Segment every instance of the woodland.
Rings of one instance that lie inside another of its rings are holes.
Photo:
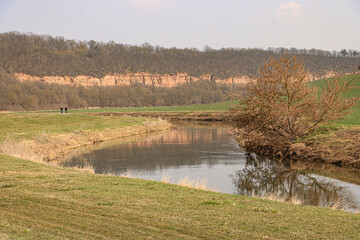
[[[67,76],[88,75],[96,77],[102,77],[108,74],[145,72],[163,75],[168,74],[186,73],[198,77],[205,74],[210,74],[221,79],[244,75],[251,77],[257,76],[261,67],[270,58],[276,58],[280,55],[297,55],[300,60],[304,61],[305,69],[311,73],[321,75],[333,71],[344,73],[358,71],[360,66],[360,53],[356,50],[326,51],[317,49],[275,48],[262,49],[254,48],[224,48],[215,50],[206,45],[201,51],[195,48],[180,49],[176,48],[165,48],[158,46],[153,46],[147,43],[137,46],[128,45],[111,42],[105,43],[101,42],[68,40],[62,37],[55,37],[44,35],[27,34],[14,32],[0,34],[0,65],[7,73],[18,72],[41,77],[46,75],[51,76]]]

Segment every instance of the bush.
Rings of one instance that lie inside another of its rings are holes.
[[[307,83],[308,72],[305,71],[303,63],[297,61],[296,57],[283,56],[277,59],[272,59],[265,64],[260,73],[260,77],[246,85],[244,94],[239,98],[239,105],[232,110],[233,114],[234,125],[238,130],[239,137],[242,141],[244,146],[251,149],[255,149],[261,146],[265,152],[281,151],[285,149],[300,138],[309,134],[321,125],[330,123],[340,119],[350,112],[360,98],[352,98],[344,99],[341,94],[352,86],[352,81],[345,80],[338,76],[328,81],[325,87],[319,90]]]

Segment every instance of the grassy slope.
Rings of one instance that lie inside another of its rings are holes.
[[[246,197],[209,192],[150,181],[111,176],[89,174],[0,155],[0,238],[53,239],[61,238],[80,239],[118,238],[123,239],[153,238],[160,239],[193,239],[197,238],[210,239],[347,239],[360,239],[360,214],[349,213],[314,207],[293,205]]]
[[[145,112],[149,111],[154,112],[160,112],[177,111],[181,112],[182,111],[188,112],[197,111],[226,111],[237,102],[233,100],[232,101],[228,101],[209,104],[190,105],[186,106],[163,107],[147,107],[125,108],[107,108],[87,109],[83,109],[69,110],[72,112],[88,113],[99,112]],[[40,112],[48,112],[46,113],[55,112],[60,112],[58,111],[37,111]]]
[[[91,131],[117,128],[140,125],[143,121],[155,121],[153,120],[144,118],[122,117],[100,116],[92,116],[84,114],[38,114],[34,113],[28,114],[23,114],[19,113],[15,114],[7,113],[9,114],[0,114],[0,142],[8,135],[21,139],[27,139],[36,137],[36,135],[45,132],[51,134],[61,134],[72,133],[76,131],[93,130]]]

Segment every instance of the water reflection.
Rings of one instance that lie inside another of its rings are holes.
[[[140,178],[155,180],[161,180],[164,174],[170,176],[173,183],[186,177],[192,180],[207,180],[209,187],[225,193],[247,195],[257,195],[272,194],[285,197],[297,197],[305,204],[325,206],[342,199],[343,203],[351,207],[360,206],[360,185],[346,183],[350,178],[354,184],[360,182],[358,173],[351,173],[345,174],[345,169],[311,165],[295,162],[282,162],[271,160],[261,159],[255,156],[246,156],[244,150],[239,147],[232,134],[231,128],[221,125],[215,126],[180,126],[174,130],[157,135],[145,136],[128,139],[129,142],[113,143],[104,143],[93,146],[64,164],[66,166],[82,166],[88,164],[94,166],[96,173],[106,173],[110,172],[117,175],[125,174],[129,171],[134,175]],[[343,181],[321,176],[326,174],[340,176]]]
[[[304,204],[308,205],[325,206],[345,208],[348,210],[355,210],[357,207],[356,197],[351,193],[350,189],[334,179],[318,176],[299,170],[291,168],[290,162],[285,163],[274,160],[263,159],[257,156],[246,156],[246,161],[245,168],[237,172],[234,178],[234,183],[237,188],[237,194],[242,195],[253,195],[260,196],[264,195],[271,196],[278,196],[282,198],[289,199],[295,198],[300,200]]]
[[[113,146],[108,148],[96,150],[73,158],[71,161],[64,164],[66,166],[82,166],[88,163],[94,166],[96,173],[113,172],[119,175],[130,170],[135,172],[142,171],[152,172],[158,170],[165,170],[170,168],[197,167],[204,164],[210,167],[221,164],[237,164],[243,157],[244,151],[237,147],[235,141],[229,141],[232,137],[231,127],[219,128],[185,128],[179,127],[179,128],[161,135],[153,136],[146,136],[143,140],[131,142]]]

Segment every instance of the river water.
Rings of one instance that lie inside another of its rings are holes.
[[[350,181],[338,180],[329,176],[334,170],[324,172],[324,168],[298,162],[283,162],[275,160],[262,159],[254,154],[248,155],[235,141],[230,127],[225,125],[212,125],[208,124],[200,125],[178,124],[176,129],[156,135],[140,136],[133,138],[125,139],[115,142],[109,142],[83,149],[74,157],[65,162],[63,166],[80,166],[87,164],[94,166],[96,173],[109,173],[117,175],[129,175],[139,178],[159,181],[166,179],[173,183],[185,178],[196,181],[206,181],[208,187],[217,191],[230,194],[249,195],[273,195],[285,198],[295,197],[307,205],[330,206],[335,203],[343,206],[346,210],[354,211],[360,207],[360,176],[349,176]]]

